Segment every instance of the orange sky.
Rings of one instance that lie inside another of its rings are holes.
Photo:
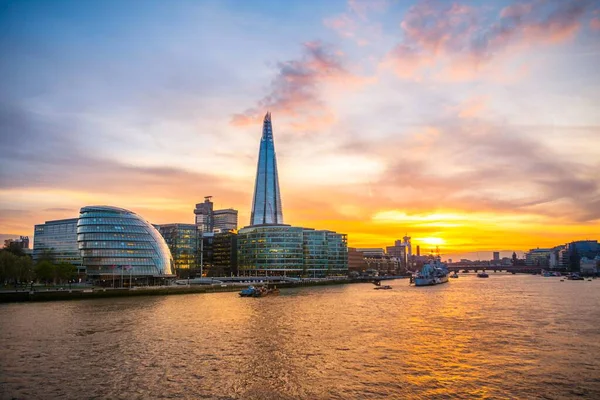
[[[0,236],[32,235],[34,223],[77,216],[80,206],[103,204],[131,209],[154,223],[193,222],[193,205],[211,194],[216,207],[239,209],[240,227],[248,223],[261,129],[261,118],[268,109],[272,112],[285,223],[347,233],[351,247],[385,247],[408,233],[426,253],[438,245],[445,258],[491,258],[491,251],[504,250],[503,256],[532,248],[554,246],[581,239],[598,239],[600,228],[600,75],[600,10],[594,2],[500,2],[494,6],[479,3],[330,1],[317,8],[298,3],[293,13],[258,7],[248,8],[198,2],[193,9],[168,9],[158,4],[144,9],[105,9],[100,17],[83,3],[34,13],[17,4],[6,13],[15,45],[3,70],[10,78],[0,97]],[[151,22],[166,14],[173,25],[157,26]],[[282,27],[279,36],[267,29],[275,22]],[[36,23],[26,26],[23,14]]]

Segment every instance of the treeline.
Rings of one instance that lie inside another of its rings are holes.
[[[38,262],[34,264],[32,258],[24,253],[22,249],[17,246],[12,245],[0,250],[0,284],[6,285],[27,284],[33,281],[44,283],[48,283],[59,284],[68,282],[76,277],[77,272],[76,267],[68,263],[56,263],[51,252],[45,253]]]

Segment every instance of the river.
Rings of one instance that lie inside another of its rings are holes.
[[[157,399],[161,398],[270,399],[437,398],[600,398],[600,281],[562,281],[558,278],[491,273],[488,280],[465,274],[440,287],[410,288],[407,280],[392,281],[393,290],[373,290],[373,284],[355,284],[282,290],[279,297],[241,298],[235,293],[223,293],[0,305],[0,399]]]

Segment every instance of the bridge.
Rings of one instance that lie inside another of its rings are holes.
[[[537,273],[539,274],[545,268],[538,266],[527,266],[519,265],[515,266],[511,265],[497,265],[475,264],[448,264],[447,267],[450,272],[475,272],[484,271],[502,272],[504,271],[510,273],[525,273],[532,274]]]

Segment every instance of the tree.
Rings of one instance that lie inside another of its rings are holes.
[[[47,260],[42,260],[38,262],[34,269],[36,277],[41,281],[48,283],[47,282],[54,279],[55,275],[56,269],[54,264]]]
[[[76,267],[71,264],[63,262],[55,266],[56,270],[56,275],[58,279],[62,282],[63,281],[68,281],[75,278],[77,271]]]
[[[17,264],[19,257],[8,251],[2,250],[0,253],[0,283],[5,283],[9,282],[16,281],[16,276]]]
[[[21,246],[16,242],[12,242],[12,241],[7,244],[9,245],[5,245],[4,250],[9,252],[13,254],[18,257],[25,256],[25,253]]]
[[[28,283],[33,280],[34,273],[33,266],[33,262],[31,258],[27,256],[22,256],[24,257],[19,257],[16,266],[17,278],[19,282],[24,282]]]

